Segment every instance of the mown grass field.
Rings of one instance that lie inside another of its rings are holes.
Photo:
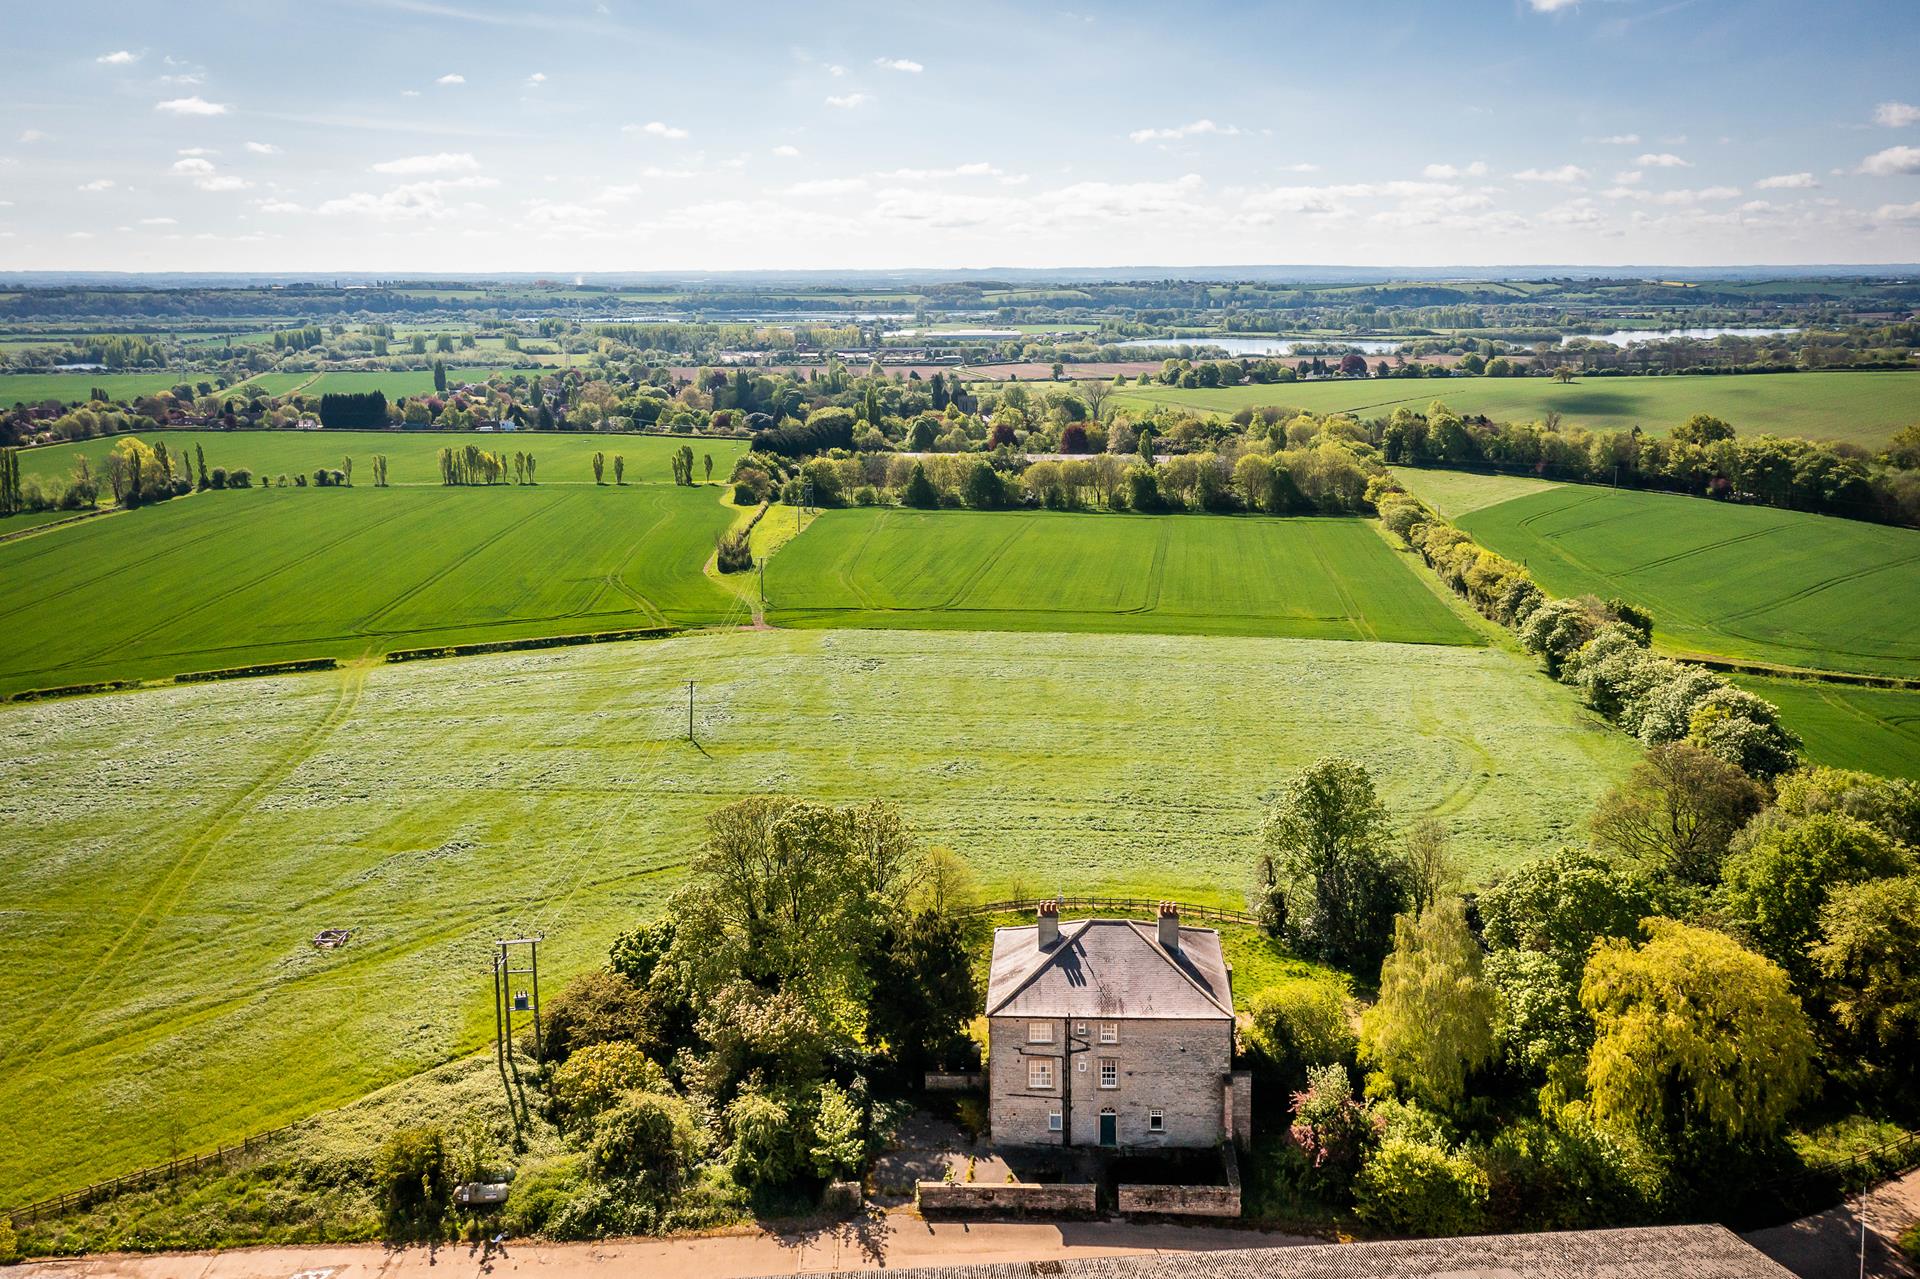
[[[1389,548],[1369,522],[1354,519],[1181,517],[1041,512],[999,513],[864,508],[826,512],[771,560],[765,573],[770,619],[779,625],[970,630],[1123,631],[1265,635],[1472,645],[1480,640]]]
[[[1920,421],[1920,372],[1818,373],[1675,377],[1588,377],[1563,386],[1543,377],[1332,381],[1187,390],[1163,387],[1131,387],[1114,394],[1111,402],[1144,409],[1160,404],[1230,414],[1242,408],[1281,405],[1318,413],[1345,412],[1364,417],[1385,416],[1402,404],[1422,410],[1437,398],[1462,414],[1484,414],[1497,420],[1536,420],[1557,409],[1564,425],[1623,431],[1637,425],[1650,434],[1664,434],[1696,413],[1710,413],[1729,421],[1741,435],[1775,434],[1852,442],[1869,448],[1882,447],[1900,428]]]
[[[144,678],[278,660],[373,655],[397,648],[727,620],[746,608],[700,572],[734,513],[713,489],[649,485],[619,489],[588,486],[214,491],[0,545],[0,693],[117,678]]]
[[[1816,762],[1879,774],[1920,779],[1920,692],[1844,685],[1820,681],[1743,676],[1734,676],[1735,682],[1778,705],[1785,722],[1803,737],[1805,757]]]
[[[1549,594],[1619,596],[1653,611],[1656,644],[1673,649],[1811,668],[1902,675],[1920,674],[1920,531],[1769,508],[1733,505],[1691,497],[1570,484],[1473,510],[1457,523],[1484,545],[1526,565]]]
[[[1391,472],[1408,491],[1440,516],[1450,521],[1477,510],[1516,498],[1563,487],[1555,482],[1522,476],[1477,474],[1471,472],[1394,466]]]
[[[161,370],[148,372],[0,373],[0,404],[9,407],[17,403],[32,404],[51,399],[67,402],[85,402],[94,387],[104,389],[112,398],[125,399],[167,390],[183,381],[213,380],[209,374]]]
[[[208,467],[249,468],[256,477],[306,473],[322,467],[339,469],[345,456],[354,457],[356,483],[370,485],[373,454],[387,455],[390,485],[440,485],[439,456],[443,448],[463,449],[468,443],[496,453],[532,452],[537,460],[536,477],[540,485],[592,484],[591,457],[596,451],[606,454],[605,481],[611,486],[614,455],[625,456],[627,484],[672,483],[671,455],[684,444],[694,448],[697,478],[704,477],[703,458],[713,456],[715,482],[723,481],[747,446],[745,441],[711,438],[540,432],[336,431],[235,431],[170,430],[137,434],[145,442],[165,441],[173,457],[190,456],[196,446],[204,450]],[[22,476],[51,485],[69,477],[75,455],[83,453],[95,464],[124,437],[113,436],[25,450],[20,454]]]
[[[1235,901],[1250,881],[1265,798],[1292,772],[1327,753],[1366,759],[1397,819],[1431,811],[1449,827],[1474,879],[1580,835],[1594,799],[1637,758],[1634,745],[1507,649],[1236,638],[734,630],[655,641],[389,666],[0,707],[0,871],[9,886],[0,978],[10,995],[10,1031],[0,1042],[0,1202],[18,1202],[269,1127],[482,1046],[490,1034],[488,949],[495,937],[545,932],[541,971],[550,996],[571,973],[600,961],[613,934],[663,908],[711,808],[746,793],[776,791],[848,803],[879,796],[903,804],[928,840],[963,852],[989,894],[1103,890]],[[346,949],[321,953],[307,943],[324,926],[356,929]],[[685,741],[685,680],[697,680],[697,748]],[[306,573],[317,607],[341,583]]]

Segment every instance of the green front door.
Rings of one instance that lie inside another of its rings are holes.
[[[1117,1115],[1111,1111],[1105,1111],[1099,1115],[1099,1145],[1106,1147],[1117,1147]]]

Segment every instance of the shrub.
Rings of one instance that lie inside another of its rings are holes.
[[[1253,1000],[1249,1012],[1248,1037],[1250,1049],[1267,1065],[1272,1077],[1268,1085],[1292,1090],[1304,1082],[1311,1068],[1352,1061],[1356,1048],[1355,1035],[1349,1019],[1347,992],[1328,980],[1305,979],[1289,981],[1262,991]]]
[[[250,470],[246,468],[235,468],[227,476],[227,486],[231,488],[242,489],[251,487],[253,478]]]
[[[388,1136],[375,1162],[374,1179],[383,1204],[388,1232],[397,1235],[425,1234],[437,1227],[451,1203],[452,1181],[443,1129],[437,1126],[415,1126],[398,1129]]]
[[[593,1043],[576,1051],[554,1073],[548,1092],[572,1126],[583,1129],[596,1115],[617,1103],[626,1092],[664,1089],[666,1082],[663,1070],[630,1041]]]
[[[1308,1088],[1293,1095],[1293,1118],[1289,1135],[1306,1157],[1322,1185],[1332,1197],[1343,1199],[1373,1134],[1372,1124],[1354,1095],[1350,1076],[1342,1064],[1332,1064],[1308,1070]]]
[[[594,1118],[588,1152],[590,1165],[597,1176],[623,1178],[646,1177],[663,1190],[677,1185],[702,1152],[702,1133],[687,1102],[671,1093],[656,1091],[633,1092]]]
[[[790,1180],[803,1166],[810,1155],[805,1127],[792,1107],[767,1092],[751,1088],[743,1090],[726,1109],[726,1126],[733,1140],[728,1159],[737,1179],[748,1185],[778,1184]]]
[[[1485,1227],[1489,1198],[1489,1184],[1485,1173],[1466,1157],[1433,1146],[1402,1139],[1384,1141],[1364,1162],[1355,1183],[1356,1208],[1364,1220],[1396,1233],[1433,1236],[1476,1233]]]
[[[574,1051],[595,1044],[619,1041],[637,1043],[647,1039],[650,1025],[643,992],[624,975],[601,968],[576,977],[550,1005],[541,1045],[548,1061],[563,1061]]]

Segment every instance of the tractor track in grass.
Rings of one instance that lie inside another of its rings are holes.
[[[246,813],[311,757],[355,711],[369,668],[357,666],[341,671],[335,703],[281,755],[280,759],[237,794],[219,805],[198,834],[187,844],[143,900],[130,923],[120,931],[73,988],[34,1025],[0,1052],[0,1064],[10,1064],[50,1026],[62,1023],[76,1029],[82,1017],[96,1008],[102,996],[115,982],[108,969],[121,954],[144,940],[178,905],[215,850],[238,826]],[[30,1065],[66,1040],[49,1038],[20,1059],[19,1067]]]

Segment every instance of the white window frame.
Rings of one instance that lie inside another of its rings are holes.
[[[1048,1132],[1058,1133],[1063,1131],[1063,1118],[1062,1111],[1058,1109],[1051,1109],[1048,1116]]]
[[[1051,1021],[1041,1020],[1037,1020],[1028,1022],[1027,1029],[1027,1044],[1050,1044],[1054,1043],[1053,1025]]]
[[[1031,1057],[1028,1060],[1028,1088],[1033,1091],[1052,1091],[1055,1087],[1055,1066],[1053,1058]]]
[[[1148,1121],[1148,1132],[1153,1133],[1165,1133],[1164,1111],[1152,1108],[1149,1112]]]
[[[1099,1042],[1104,1045],[1118,1044],[1118,1025],[1114,1022],[1101,1022],[1099,1029]]]
[[[1110,1090],[1119,1088],[1119,1064],[1116,1058],[1102,1058],[1099,1063],[1099,1087],[1103,1090]]]
[[[1083,1040],[1087,1037],[1087,1023],[1083,1021],[1076,1023],[1075,1034]]]

